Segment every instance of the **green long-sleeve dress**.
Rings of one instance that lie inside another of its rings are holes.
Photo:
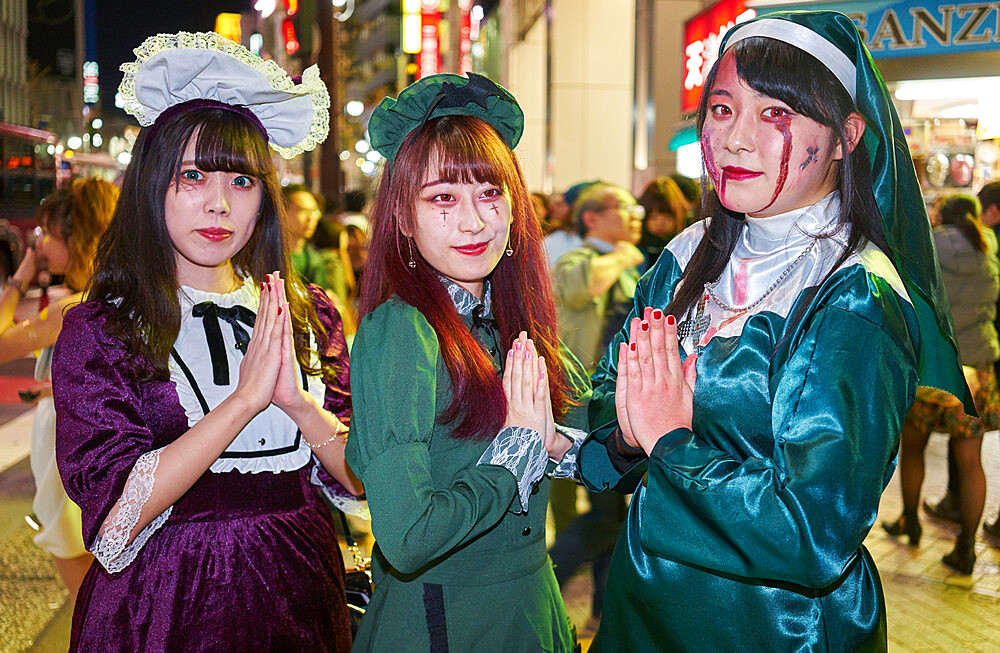
[[[353,416],[346,454],[349,463],[365,485],[376,543],[373,555],[373,578],[375,591],[354,644],[354,651],[570,651],[573,645],[566,613],[545,547],[544,530],[549,480],[544,477],[528,494],[513,473],[503,466],[479,463],[492,439],[453,439],[450,426],[436,421],[452,400],[452,386],[434,330],[418,310],[394,297],[363,318],[354,344],[351,372]],[[506,351],[493,324],[488,306],[454,284],[444,281],[465,323],[492,356],[498,371]],[[569,415],[567,426],[586,428],[586,406]],[[567,457],[561,467],[571,473],[576,464]],[[548,472],[559,474],[550,462]]]
[[[814,206],[767,219],[750,219],[719,282],[693,315],[680,316],[682,356],[698,349],[693,427],[663,434],[649,456],[630,457],[619,441],[614,401],[619,334],[596,373],[590,410],[592,433],[580,451],[581,476],[592,489],[636,490],[614,554],[595,651],[840,651],[885,650],[886,644],[884,600],[876,567],[862,543],[874,521],[881,493],[892,475],[901,424],[917,388],[915,316],[903,285],[886,256],[870,244],[827,276],[845,245],[846,233],[816,239],[817,234],[833,234],[839,203],[833,194]],[[640,315],[646,305],[665,309],[705,228],[699,222],[672,241],[636,291],[635,312]],[[745,307],[764,295],[765,300],[741,315],[720,306]]]

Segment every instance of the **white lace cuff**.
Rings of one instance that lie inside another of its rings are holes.
[[[157,516],[129,543],[129,537],[139,520],[144,506],[151,495],[155,481],[155,472],[158,466],[161,448],[141,455],[136,462],[126,482],[125,488],[119,500],[106,519],[91,548],[96,558],[109,573],[119,572],[131,564],[150,537],[166,522],[172,511],[172,505]]]
[[[572,441],[571,447],[548,475],[552,478],[562,478],[578,480],[578,467],[577,465],[578,455],[581,445],[588,435],[585,431],[556,424],[554,429],[560,434]]]
[[[541,436],[536,430],[519,427],[505,427],[498,434],[485,451],[477,464],[502,466],[510,471],[517,481],[520,510],[514,512],[527,512],[528,500],[535,486],[544,474],[548,459]]]
[[[313,467],[310,474],[310,483],[320,489],[326,499],[335,507],[346,514],[354,516],[371,521],[370,511],[366,500],[348,493],[340,494],[331,487],[323,482],[320,473],[321,462],[313,455]]]

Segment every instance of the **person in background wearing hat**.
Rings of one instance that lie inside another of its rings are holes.
[[[70,651],[135,652],[232,650],[349,651],[351,639],[341,559],[332,517],[321,496],[321,488],[342,505],[364,490],[344,462],[344,448],[350,409],[346,347],[338,314],[319,287],[306,287],[290,268],[281,230],[283,206],[268,141],[287,158],[322,143],[327,133],[329,97],[315,67],[306,70],[298,86],[274,64],[213,33],[153,36],[135,50],[138,61],[122,66],[125,106],[142,124],[113,217],[99,244],[87,301],[67,311],[52,361],[57,463],[67,494],[81,507],[84,540],[97,560],[83,581],[73,618]]]
[[[616,185],[598,182],[586,188],[573,204],[573,220],[584,239],[584,244],[560,257],[554,272],[554,281],[560,338],[589,373],[593,371],[614,335],[620,330],[631,309],[643,254],[636,246],[642,230],[643,209],[628,191]],[[576,517],[576,484],[572,484],[566,505],[550,499],[558,539],[549,551],[555,566],[556,577],[561,586],[585,563],[591,562],[594,581],[592,616],[599,617],[611,554],[625,515],[625,498],[617,493],[592,494],[588,498],[592,509]],[[553,481],[553,488],[570,481]]]
[[[354,411],[346,459],[364,482],[372,518],[374,591],[355,643],[355,651],[571,651],[574,643],[560,593],[544,546],[549,477],[575,469],[576,443],[585,434],[554,423],[586,427],[586,379],[571,357],[565,360],[557,337],[556,314],[541,237],[519,164],[511,150],[520,138],[524,116],[512,95],[484,77],[443,74],[426,77],[376,106],[369,124],[372,145],[386,160],[372,212],[372,238],[361,293],[361,321],[352,352],[351,382]]]
[[[972,404],[959,361],[923,202],[891,98],[850,17],[834,12],[790,12],[741,23],[728,32],[706,82],[697,120],[707,177],[705,203],[710,216],[674,238],[637,288],[633,316],[612,344],[594,376],[590,436],[579,452],[580,475],[593,490],[635,491],[614,556],[594,651],[885,651],[887,644],[885,603],[874,562],[862,544],[875,519],[881,493],[892,475],[901,427],[919,383],[936,386]]]

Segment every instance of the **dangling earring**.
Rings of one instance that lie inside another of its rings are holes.
[[[409,256],[408,267],[412,269],[416,268],[416,263],[413,256],[412,245],[412,241],[408,239],[407,240],[409,252]]]
[[[508,257],[512,256],[514,252],[513,251],[509,244],[508,247],[505,252]]]

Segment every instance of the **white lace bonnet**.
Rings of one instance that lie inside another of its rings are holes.
[[[248,117],[261,128],[271,145],[282,157],[289,159],[303,152],[312,150],[326,139],[329,129],[329,94],[316,65],[306,68],[299,84],[274,62],[260,58],[241,45],[214,33],[180,33],[150,36],[135,51],[137,61],[122,64],[120,68],[124,76],[119,88],[125,111],[134,116],[144,128],[155,124],[158,118],[166,118],[187,109],[211,106],[229,109]]]

